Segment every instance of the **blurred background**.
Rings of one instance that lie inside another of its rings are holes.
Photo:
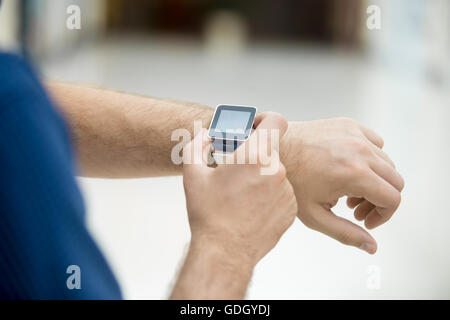
[[[258,265],[248,293],[249,299],[341,299],[424,298],[450,299],[450,210],[445,200],[449,195],[450,169],[449,131],[450,108],[450,2],[446,0],[257,0],[4,0],[0,12],[0,48],[25,51],[34,61],[44,78],[97,84],[140,94],[194,101],[213,106],[222,103],[246,104],[283,113],[289,120],[308,120],[344,116],[353,118],[379,132],[386,141],[385,149],[406,181],[402,204],[390,222],[372,232],[380,249],[374,257],[340,244],[295,222],[276,248]],[[189,233],[181,177],[129,180],[79,179],[87,203],[89,227],[108,259],[120,282],[125,297],[131,299],[160,299],[168,296],[188,245]],[[81,30],[71,30],[66,27],[67,8],[74,4],[81,8]],[[367,7],[374,4],[381,9],[381,29],[369,30]],[[341,200],[335,211],[352,220],[352,214]]]

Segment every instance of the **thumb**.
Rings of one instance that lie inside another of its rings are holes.
[[[255,129],[248,140],[236,149],[238,159],[246,159],[250,163],[259,162],[265,164],[270,163],[272,160],[272,150],[279,151],[279,142],[287,130],[288,124],[287,120],[280,114],[272,112],[264,112],[256,116],[254,123]],[[272,130],[276,130],[278,132],[273,132]]]
[[[255,117],[254,124],[256,130],[261,129],[279,129],[280,131],[280,137],[282,137],[286,132],[288,127],[288,123],[287,121],[281,114],[273,112],[262,112]]]
[[[207,130],[203,128],[183,149],[183,169],[186,173],[186,171],[194,170],[194,167],[198,169],[199,167],[209,169],[208,164],[208,154],[210,151],[211,143],[207,135]]]
[[[250,139],[255,139],[263,137],[266,137],[268,146],[268,150],[272,150],[272,148],[277,146],[273,145],[274,141],[271,141],[272,133],[271,135],[272,130],[278,130],[278,139],[282,138],[286,132],[288,127],[288,123],[286,119],[281,115],[277,113],[271,112],[265,112],[258,115],[255,119],[255,126],[256,128]],[[265,130],[264,134],[261,133]]]
[[[346,245],[354,246],[371,254],[375,253],[377,249],[377,244],[374,238],[364,229],[350,221],[334,214],[331,210],[327,209],[320,204],[313,205],[315,206],[306,212],[308,218],[303,214],[298,217],[310,228],[323,233]],[[312,219],[308,217],[313,217]]]

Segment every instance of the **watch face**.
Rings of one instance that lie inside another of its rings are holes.
[[[256,112],[256,107],[223,105],[219,105],[216,109],[209,131],[209,137],[213,139],[229,140],[242,141],[247,140],[251,132],[253,125]]]

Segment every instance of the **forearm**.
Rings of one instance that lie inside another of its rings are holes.
[[[213,114],[213,109],[199,104],[134,95],[106,89],[77,85],[52,82],[47,84],[50,93],[69,123],[81,167],[81,174],[89,177],[130,178],[149,177],[181,174],[181,166],[174,164],[171,159],[172,148],[180,141],[171,141],[171,135],[174,130],[183,128],[189,131],[193,137],[194,121],[201,121],[203,127],[207,127]]]
[[[170,298],[179,300],[184,299],[243,299],[245,295],[253,270],[253,265],[231,254],[227,254],[226,250],[205,241],[203,242],[195,240],[191,244],[187,257],[181,271],[177,282]]]

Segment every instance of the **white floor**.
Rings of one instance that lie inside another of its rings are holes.
[[[137,93],[202,102],[206,104],[231,103],[256,105],[261,110],[274,110],[282,113],[290,120],[303,120],[341,116],[351,117],[377,130],[385,138],[387,151],[395,162],[406,183],[401,207],[390,222],[373,232],[379,244],[379,252],[372,257],[305,228],[298,220],[278,245],[257,267],[248,295],[251,299],[344,298],[450,298],[450,211],[446,199],[449,195],[450,159],[448,122],[450,118],[449,91],[404,71],[386,68],[368,62],[361,56],[315,48],[291,46],[256,46],[241,52],[237,50],[219,54],[203,48],[194,41],[142,38],[125,39],[121,38],[86,45],[67,57],[43,63],[41,68],[47,76],[64,80],[91,82]],[[106,255],[121,284],[125,298],[167,298],[189,239],[181,177],[137,180],[107,180],[79,179],[89,208],[89,223],[92,231]],[[351,218],[351,214],[340,201],[337,213]]]

